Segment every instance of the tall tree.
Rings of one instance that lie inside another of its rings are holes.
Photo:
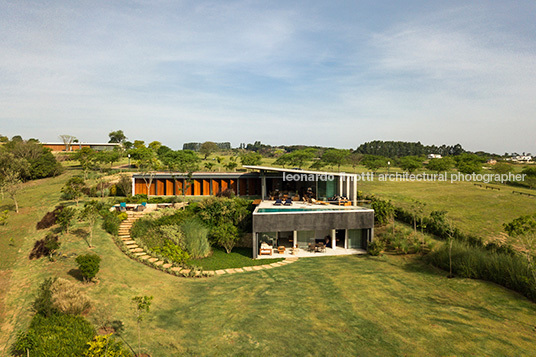
[[[109,138],[109,143],[119,143],[123,144],[127,139],[127,138],[121,129],[116,131],[113,131],[108,134]]]
[[[215,152],[217,152],[219,149],[218,145],[216,143],[209,141],[202,143],[199,149],[199,152],[203,155],[205,160],[209,157],[208,156]]]
[[[21,158],[17,158],[12,154],[3,150],[0,150],[0,184],[3,193],[5,190],[13,201],[14,201],[16,213],[19,213],[19,209],[17,197],[19,192],[22,188],[22,179],[27,173],[29,169],[29,165],[27,161]]]
[[[65,151],[70,151],[71,146],[74,141],[77,138],[71,135],[63,134],[59,136],[65,146]]]
[[[348,158],[350,154],[349,150],[340,149],[336,149],[332,148],[334,149],[327,149],[323,154],[321,158],[322,161],[331,166],[337,166],[337,171],[340,171],[340,166],[346,163]]]

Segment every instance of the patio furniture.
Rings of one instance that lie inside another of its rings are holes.
[[[285,252],[285,247],[283,246],[279,246],[278,249],[278,253],[280,254],[284,254]]]
[[[315,252],[316,250],[316,244],[314,243],[308,243],[308,251],[311,252]]]
[[[278,198],[279,199],[276,199],[273,205],[281,205],[283,204],[282,200]]]
[[[127,210],[126,202],[121,202],[119,207],[118,208],[119,211],[122,212],[126,212]]]
[[[315,244],[315,248],[316,250],[314,251],[320,252],[324,252],[326,251],[326,247],[324,243],[322,242]]]
[[[273,252],[272,247],[265,243],[262,243],[260,248],[259,255],[272,255]]]
[[[284,203],[285,206],[289,206],[293,204],[292,200],[293,199],[287,198]]]
[[[299,250],[297,243],[296,245],[293,249],[292,247],[292,255],[294,255],[298,254],[300,249]]]

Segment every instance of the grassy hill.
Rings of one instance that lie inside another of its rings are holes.
[[[10,213],[9,224],[0,228],[0,356],[13,341],[16,331],[26,327],[31,317],[30,307],[36,288],[45,277],[58,276],[74,281],[75,256],[92,251],[103,257],[98,284],[77,283],[94,299],[94,307],[87,317],[96,322],[106,319],[121,320],[125,325],[124,339],[135,346],[136,326],[131,299],[135,295],[154,295],[151,311],[143,324],[143,346],[154,356],[181,355],[464,355],[531,355],[536,347],[534,336],[534,317],[536,305],[518,294],[491,283],[462,279],[447,279],[444,272],[431,268],[413,256],[355,257],[332,257],[301,259],[295,264],[263,271],[196,280],[174,277],[132,261],[121,253],[107,233],[98,228],[94,240],[95,248],[90,250],[81,238],[73,234],[62,237],[62,258],[53,263],[45,259],[29,261],[27,257],[35,240],[44,236],[44,232],[35,230],[35,223],[59,202],[59,190],[72,171],[64,176],[27,183],[21,195],[21,214]],[[503,221],[535,206],[519,201],[517,211],[508,213],[507,192],[488,191],[468,186],[444,186],[445,196],[452,189],[458,198],[450,203],[451,213],[463,216],[455,207],[470,212],[474,209],[457,201],[462,193],[470,203],[485,194],[503,203],[497,205],[494,217]],[[414,195],[429,200],[430,209],[437,203],[436,193],[429,187],[388,187],[379,185],[362,187],[386,196],[399,197],[401,202]],[[0,201],[0,208],[5,209],[11,206],[10,200]],[[481,217],[485,216],[486,204],[482,202]],[[451,201],[441,197],[441,206]],[[15,238],[10,246],[9,237]]]

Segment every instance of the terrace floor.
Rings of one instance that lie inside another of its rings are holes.
[[[283,254],[279,254],[275,248],[272,255],[260,255],[256,258],[259,259],[287,258],[293,257],[300,258],[311,257],[334,256],[354,255],[361,254],[367,254],[366,250],[362,249],[350,249],[338,248],[334,249],[330,248],[326,248],[324,252],[310,252],[304,249],[299,249],[296,254],[292,254],[292,248],[287,248]]]

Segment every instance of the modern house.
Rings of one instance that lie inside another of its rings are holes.
[[[358,175],[354,174],[288,169],[263,166],[244,166],[249,172],[219,173],[194,173],[189,176],[183,173],[166,173],[134,174],[132,178],[132,194],[147,194],[159,196],[185,195],[190,196],[204,196],[215,195],[225,190],[231,190],[238,196],[259,197],[253,216],[252,248],[254,258],[266,257],[262,253],[284,255],[315,255],[316,248],[320,248],[318,254],[356,254],[365,250],[369,242],[373,240],[374,213],[372,209],[358,206],[357,197],[357,187]],[[268,247],[261,251],[261,246]]]

